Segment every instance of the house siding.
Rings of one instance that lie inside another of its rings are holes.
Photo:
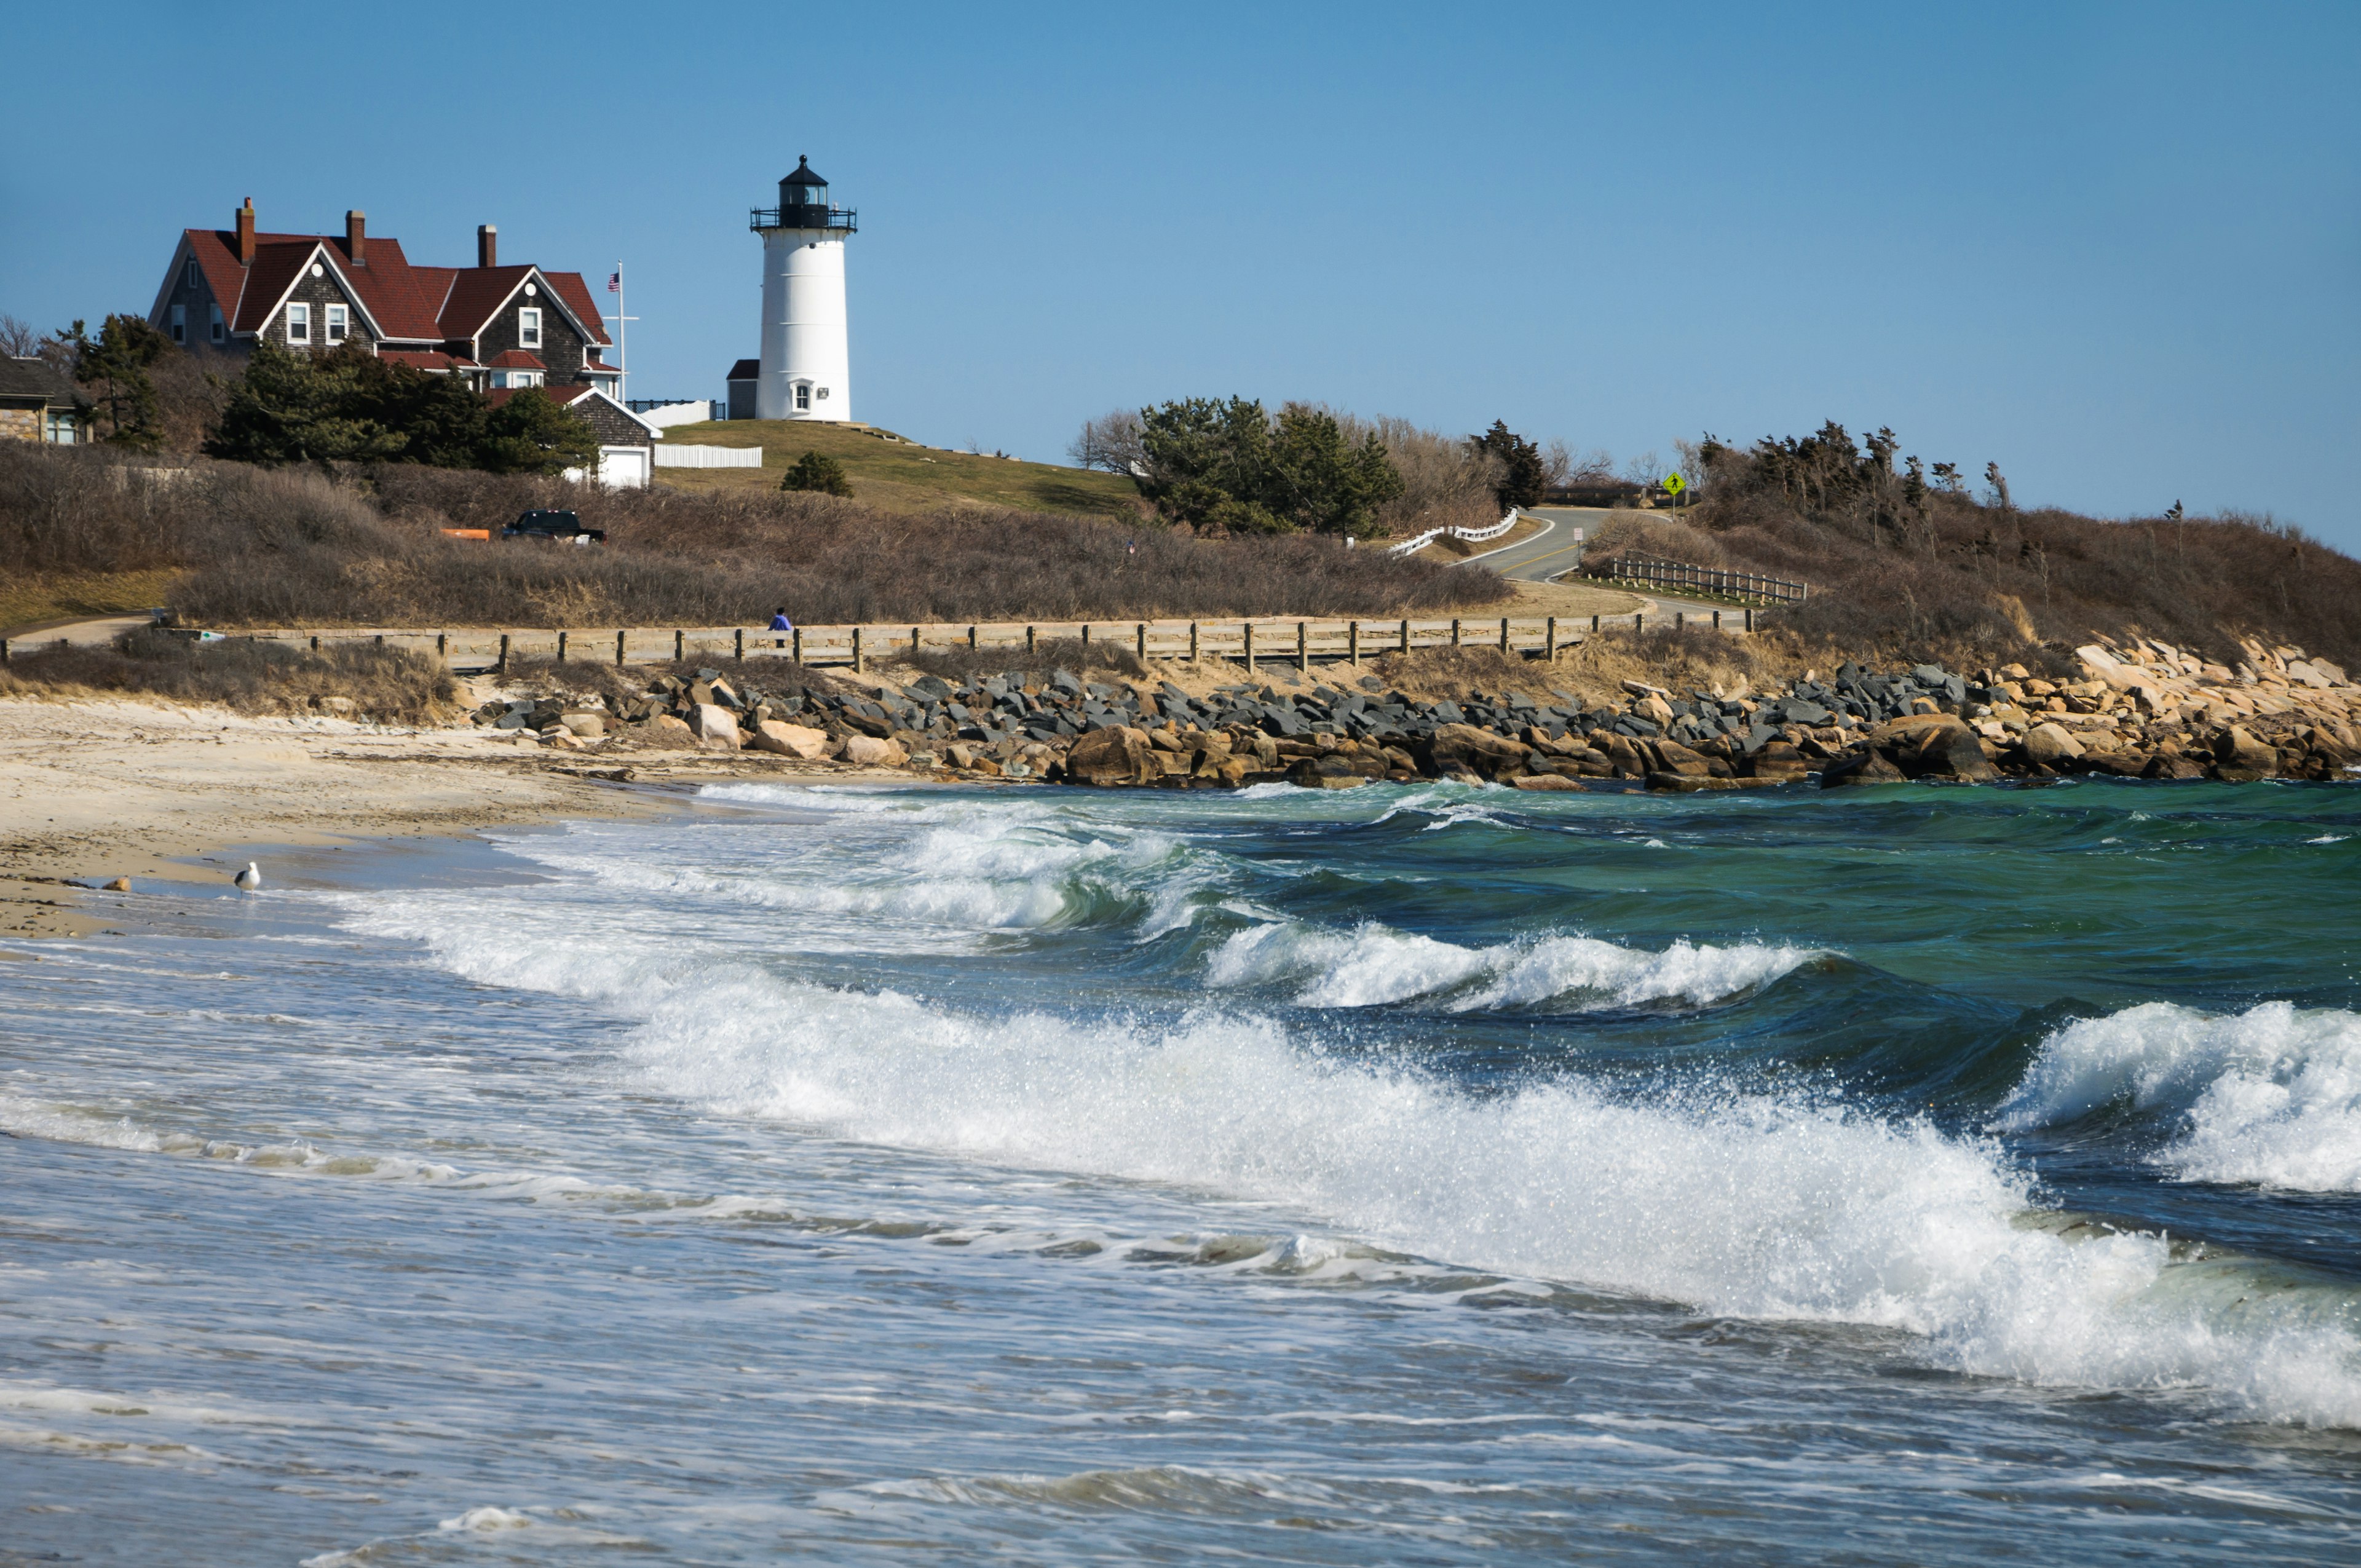
[[[283,345],[324,349],[329,346],[325,334],[325,307],[333,302],[350,306],[349,340],[372,345],[375,341],[357,304],[344,291],[335,274],[324,269],[324,276],[314,278],[307,269],[286,302],[308,303],[312,308],[311,339],[307,345],[291,345],[287,334],[286,309],[283,302],[266,323],[262,334]]]
[[[650,446],[653,440],[643,428],[613,406],[594,397],[575,404],[571,410],[589,422],[601,445],[625,445]]]
[[[530,302],[519,291],[485,326],[478,336],[477,358],[483,363],[510,349],[520,349],[536,356],[548,369],[546,380],[551,386],[579,382],[585,359],[585,341],[554,302],[545,287]],[[542,313],[542,344],[529,347],[521,342],[520,310],[537,307]]]
[[[177,304],[183,308],[186,324],[186,336],[183,346],[192,349],[212,345],[210,335],[210,307],[216,303],[202,270],[189,266],[185,254],[176,265],[171,286],[152,324],[170,335],[170,307]],[[223,304],[225,318],[230,313],[230,304]]]

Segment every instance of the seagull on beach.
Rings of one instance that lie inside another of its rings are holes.
[[[241,892],[251,893],[259,887],[262,879],[257,862],[249,861],[247,867],[233,877],[234,883]]]

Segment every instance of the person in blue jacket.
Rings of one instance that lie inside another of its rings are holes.
[[[794,627],[784,607],[776,609],[767,629],[774,632],[793,632]],[[783,637],[775,640],[775,647],[784,648],[787,645],[786,639]]]

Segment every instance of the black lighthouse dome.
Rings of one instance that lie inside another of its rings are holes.
[[[852,233],[856,227],[854,210],[831,205],[826,179],[809,168],[807,157],[799,155],[797,168],[779,181],[779,207],[752,210],[750,226],[754,229],[819,229]]]

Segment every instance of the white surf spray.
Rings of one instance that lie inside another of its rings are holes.
[[[1368,923],[1346,932],[1280,923],[1250,927],[1234,934],[1208,959],[1207,982],[1217,989],[1295,983],[1295,1002],[1307,1006],[1365,1007],[1435,997],[1451,1012],[1536,1005],[1565,1000],[1585,1007],[1626,1007],[1655,1003],[1708,1005],[1766,984],[1822,954],[1818,949],[1780,945],[1694,945],[1683,939],[1656,953],[1586,937],[1563,935],[1472,948]]]
[[[1998,1125],[2019,1131],[2071,1121],[2110,1104],[2181,1113],[2175,1138],[2152,1157],[2158,1165],[2187,1179],[2322,1191],[2361,1191],[2361,1015],[2340,1010],[2301,1010],[2278,1001],[2230,1016],[2213,1015],[2169,1003],[2151,1003],[2067,1025],[2050,1036],[1999,1113]]]

